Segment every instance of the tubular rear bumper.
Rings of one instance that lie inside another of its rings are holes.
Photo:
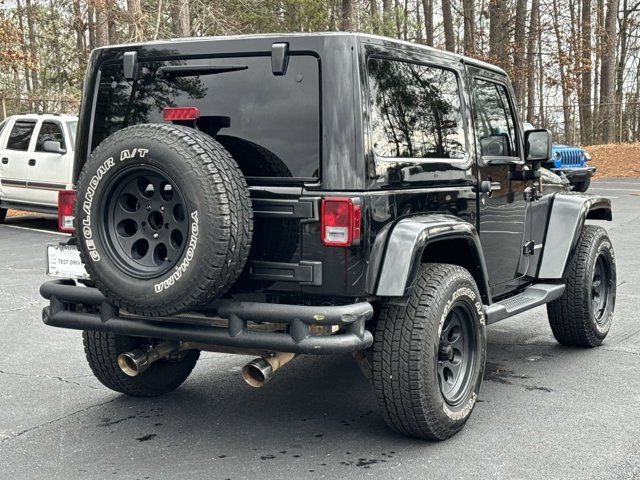
[[[105,331],[123,335],[202,343],[235,347],[312,354],[331,354],[351,352],[368,348],[373,342],[372,334],[365,328],[365,322],[373,316],[372,304],[364,302],[341,306],[304,306],[222,300],[219,305],[217,316],[229,320],[226,328],[203,323],[185,323],[180,317],[169,317],[158,319],[120,316],[118,309],[97,289],[77,286],[73,280],[53,280],[42,284],[40,294],[51,303],[43,309],[43,322],[51,326],[81,330]],[[289,324],[288,333],[251,330],[247,328],[247,321]],[[330,335],[312,335],[309,329],[311,325],[336,325],[344,328],[346,332]],[[96,311],[91,314],[85,310]]]

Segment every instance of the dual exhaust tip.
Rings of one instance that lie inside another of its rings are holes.
[[[272,378],[276,371],[295,357],[293,353],[278,352],[271,356],[257,358],[246,364],[242,369],[242,377],[247,384],[255,388],[259,388],[263,386]]]
[[[137,376],[143,373],[155,362],[161,359],[177,355],[182,350],[179,343],[175,342],[165,342],[146,350],[138,349],[120,354],[117,359],[118,365],[122,372],[131,377]],[[255,388],[259,388],[263,386],[272,378],[276,371],[295,357],[294,353],[277,352],[271,356],[259,357],[244,365],[242,369],[242,377],[247,384]]]

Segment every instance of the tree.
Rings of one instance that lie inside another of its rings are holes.
[[[177,37],[188,37],[190,34],[190,23],[189,0],[171,0],[171,14],[174,32]]]
[[[557,62],[560,75],[560,84],[562,96],[562,109],[564,124],[564,132],[565,138],[570,144],[573,140],[568,140],[568,134],[572,131],[573,123],[569,102],[570,102],[571,91],[570,84],[568,80],[568,68],[569,56],[563,51],[562,44],[562,39],[559,21],[559,13],[557,0],[552,0],[553,16],[553,27],[557,44]]]
[[[392,0],[383,0],[382,4],[383,6],[383,21],[382,32],[384,35],[391,36],[393,31],[392,22],[392,15],[393,11]]]
[[[353,30],[353,5],[352,0],[341,0],[341,12],[342,14],[340,28],[344,31],[349,31]]]
[[[507,70],[508,64],[506,53],[509,39],[508,35],[507,6],[505,0],[489,0],[489,54],[490,60],[496,63]]]
[[[527,113],[526,117],[528,122],[535,123],[535,98],[536,58],[536,41],[539,34],[539,0],[532,0],[530,18],[527,47],[526,69],[527,75]],[[541,75],[543,72],[537,72]]]
[[[434,21],[433,0],[422,0],[424,14],[425,32],[425,41],[428,46],[433,46],[434,44],[433,40],[434,32]]]
[[[145,37],[144,28],[143,26],[144,16],[142,12],[140,0],[127,0],[127,8],[129,27],[129,41],[142,41]]]
[[[475,0],[463,0],[464,31],[464,54],[472,57],[475,53],[476,48],[475,31]]]
[[[524,63],[526,39],[526,14],[527,0],[517,0],[516,4],[515,23],[515,32],[513,46],[513,62],[514,66],[513,73],[513,85],[517,101],[521,108],[524,104],[524,94],[525,80],[522,67]]]
[[[580,59],[581,63],[581,83],[579,99],[580,106],[579,110],[581,127],[580,131],[581,135],[581,142],[587,145],[592,143],[592,120],[591,97],[592,80],[591,43],[591,0],[582,0],[581,25],[582,32],[581,37]]]
[[[30,71],[31,75],[32,88],[37,91],[40,87],[39,84],[37,62],[38,55],[37,54],[37,48],[34,23],[35,23],[35,12],[32,5],[31,0],[25,0],[27,15],[28,34],[29,42],[29,48],[31,67]]]
[[[616,36],[616,23],[618,10],[619,0],[607,0],[607,6],[605,20],[605,27],[602,40],[601,79],[600,111],[602,116],[602,139],[603,143],[608,143],[613,142],[615,122],[615,109],[613,104],[615,101],[615,78]]]
[[[370,11],[371,21],[371,25],[373,33],[377,34],[381,33],[380,26],[380,21],[378,8],[378,4],[377,0],[369,0]]]
[[[95,41],[96,47],[105,46],[109,44],[109,17],[107,8],[107,4],[105,0],[94,0],[95,18]]]
[[[84,70],[86,60],[86,51],[85,40],[86,24],[85,24],[80,0],[73,0],[73,26],[75,33],[75,41],[78,65],[79,70]],[[81,87],[81,82],[78,86]],[[53,4],[52,9],[53,11]]]
[[[442,8],[443,24],[445,40],[445,46],[446,50],[451,51],[455,51],[455,43],[453,29],[453,21],[451,9],[451,0],[442,0]]]

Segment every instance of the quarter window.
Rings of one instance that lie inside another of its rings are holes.
[[[36,123],[34,122],[16,121],[10,133],[6,148],[13,150],[27,151],[29,146],[30,142]]]
[[[432,158],[461,159],[465,157],[465,141],[459,89],[456,74],[452,71],[409,62],[377,58],[371,58],[368,63],[369,88],[371,109],[371,135],[375,153],[380,157],[399,158]]]
[[[475,79],[474,83],[475,107],[474,112],[476,133],[480,143],[482,156],[518,156],[518,145],[516,133],[514,116],[505,86],[485,80]]]
[[[60,143],[62,149],[67,148],[65,147],[64,136],[60,125],[56,122],[52,122],[44,121],[41,126],[36,143],[36,151],[43,151],[43,146],[45,141],[56,141]]]

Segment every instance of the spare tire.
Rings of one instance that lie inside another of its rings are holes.
[[[115,305],[135,314],[150,316],[164,316],[190,310],[222,294],[233,284],[246,262],[252,239],[252,209],[247,184],[238,166],[228,152],[215,140],[199,131],[186,127],[164,124],[141,124],[120,130],[105,139],[93,152],[79,176],[75,212],[76,230],[82,260],[96,285]]]

